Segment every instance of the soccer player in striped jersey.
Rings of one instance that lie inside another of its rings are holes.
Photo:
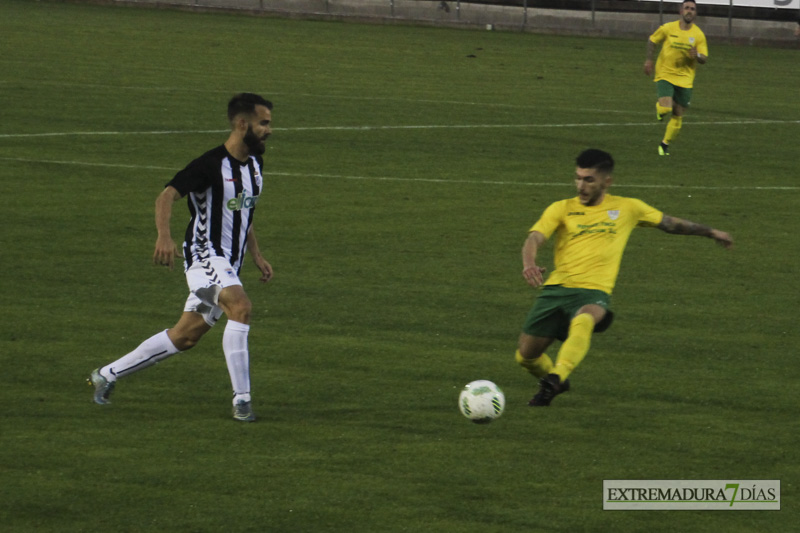
[[[683,0],[680,9],[680,19],[660,26],[648,39],[646,60],[644,64],[644,73],[649,76],[655,71],[654,79],[657,90],[656,115],[658,120],[663,120],[667,115],[671,114],[663,139],[658,147],[658,153],[663,156],[669,155],[671,142],[676,138],[682,127],[682,119],[691,101],[693,84],[698,64],[706,64],[708,57],[708,47],[705,35],[694,22],[697,12],[697,6],[694,0]],[[654,69],[653,58],[656,47],[662,44]]]
[[[147,339],[131,352],[91,373],[90,384],[94,386],[94,402],[107,405],[117,380],[195,346],[202,336],[212,328],[224,312],[228,319],[223,335],[222,346],[233,388],[233,418],[240,421],[255,421],[255,416],[251,407],[248,337],[250,327],[251,303],[238,276],[247,251],[261,273],[260,282],[268,282],[273,276],[272,267],[261,254],[253,225],[253,216],[262,188],[262,166],[266,140],[271,135],[272,103],[257,94],[243,93],[234,96],[227,105],[231,132],[225,143],[205,153],[176,174],[156,200],[156,226],[158,234],[153,257],[154,263],[173,269],[175,257],[183,256],[186,279],[190,290],[182,315],[174,326]],[[173,204],[186,196],[191,217],[180,254],[169,231]]]
[[[568,377],[588,352],[592,333],[605,331],[611,324],[614,315],[608,308],[611,293],[617,277],[623,253],[631,232],[638,226],[655,227],[667,233],[709,237],[727,248],[732,246],[732,238],[728,233],[700,224],[667,215],[637,199],[616,196],[606,193],[612,182],[613,160],[609,153],[590,148],[577,157],[575,179],[578,196],[551,204],[531,229],[522,249],[523,277],[530,286],[541,289],[523,327],[516,356],[517,362],[539,381],[539,391],[528,404],[532,406],[549,406],[554,397],[570,389]],[[554,270],[545,283],[543,275],[546,269],[537,264],[537,252],[554,233],[555,237]],[[562,341],[555,363],[545,352],[556,338]]]

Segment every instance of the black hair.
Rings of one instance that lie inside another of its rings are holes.
[[[580,153],[576,159],[576,163],[579,168],[591,169],[595,169],[604,173],[610,174],[614,168],[614,161],[611,155],[604,151],[597,149],[587,149]]]
[[[229,102],[227,111],[228,119],[232,121],[235,117],[241,113],[245,113],[249,115],[254,114],[256,105],[261,105],[266,107],[271,111],[273,108],[273,104],[259,95],[252,93],[240,93],[233,96]]]

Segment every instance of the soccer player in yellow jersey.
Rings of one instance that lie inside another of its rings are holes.
[[[637,199],[610,195],[607,191],[612,182],[613,160],[610,154],[595,148],[580,153],[576,160],[575,180],[578,196],[551,204],[531,229],[522,249],[523,277],[531,287],[541,287],[539,295],[524,324],[516,354],[516,361],[539,381],[540,389],[530,402],[530,406],[548,406],[555,396],[570,389],[570,382],[567,378],[588,352],[592,333],[606,331],[614,318],[608,306],[626,244],[633,229],[638,226],[655,227],[667,233],[710,237],[728,249],[732,246],[732,238],[728,233],[700,224],[667,215]],[[537,264],[537,251],[555,234],[554,270],[544,282],[545,269]],[[562,341],[555,363],[545,352],[556,338]]]
[[[706,64],[708,57],[708,49],[705,35],[694,22],[697,11],[695,0],[683,0],[680,9],[680,20],[662,25],[649,37],[647,45],[647,56],[644,66],[644,73],[649,76],[654,72],[653,58],[657,45],[662,44],[655,66],[655,80],[657,88],[657,100],[656,107],[658,120],[663,120],[666,115],[671,113],[671,118],[667,125],[665,135],[658,148],[658,153],[663,156],[669,154],[669,145],[677,136],[682,126],[682,119],[690,103],[697,64]]]

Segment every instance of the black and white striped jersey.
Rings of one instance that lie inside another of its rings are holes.
[[[177,174],[166,186],[172,186],[183,196],[188,195],[188,203],[191,219],[187,227],[183,247],[186,270],[197,262],[201,263],[211,257],[225,257],[238,274],[246,251],[248,231],[252,223],[254,210],[262,188],[261,170],[263,163],[261,156],[251,156],[243,163],[229,154],[223,145],[209,151],[193,161]]]

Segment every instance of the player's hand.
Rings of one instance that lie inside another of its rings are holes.
[[[704,54],[699,53],[696,47],[694,47],[690,49],[689,54],[692,59],[697,61],[700,64],[705,64],[707,59],[707,56],[703,55]]]
[[[733,245],[733,240],[730,234],[719,230],[713,229],[711,233],[711,237],[719,244],[727,249],[731,249]]]
[[[166,266],[172,271],[174,267],[174,261],[176,257],[182,257],[175,243],[171,238],[166,237],[162,238],[160,236],[157,240],[153,257],[153,262],[155,265]]]
[[[254,261],[257,267],[261,272],[262,276],[258,279],[261,283],[265,283],[269,281],[273,278],[274,273],[270,263],[260,256],[254,258]]]
[[[538,287],[543,284],[544,280],[543,274],[546,272],[546,268],[542,267],[534,266],[524,268],[522,273],[523,277],[528,284],[533,287]]]
[[[643,68],[645,75],[650,76],[653,74],[653,61],[651,60],[647,60],[644,62],[644,66]]]

